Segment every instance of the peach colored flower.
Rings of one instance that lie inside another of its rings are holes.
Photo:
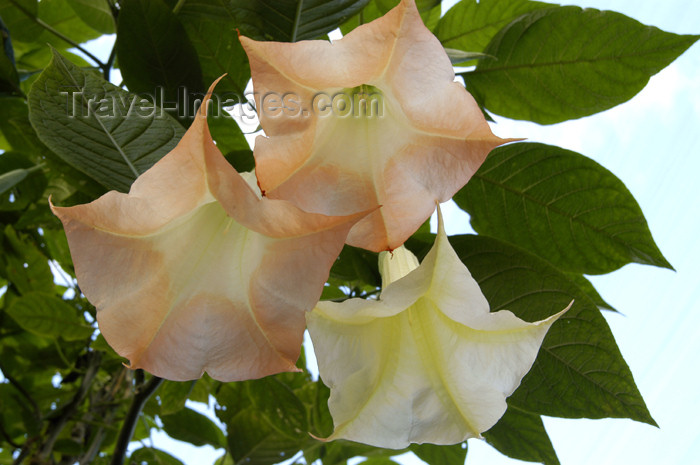
[[[121,355],[130,360],[130,368],[141,368],[173,381],[199,378],[205,371],[218,380],[230,381],[254,378],[295,369],[305,327],[304,310],[310,310],[318,300],[331,265],[340,251],[350,228],[362,215],[335,217],[305,213],[287,201],[263,198],[227,163],[213,142],[206,121],[206,97],[197,117],[177,147],[136,180],[128,194],[109,192],[92,203],[65,208],[51,206],[65,226],[80,288],[97,309],[98,327],[110,345]]]
[[[398,6],[379,19],[357,28],[334,43],[319,40],[294,43],[260,42],[240,37],[249,58],[260,121],[267,137],[258,137],[255,148],[256,174],[264,194],[272,198],[288,199],[304,210],[327,214],[348,214],[378,206],[383,206],[359,222],[350,232],[347,243],[375,251],[394,249],[403,243],[434,211],[435,201],[446,201],[465,184],[482,163],[490,150],[505,141],[494,136],[473,98],[455,79],[451,63],[439,41],[423,24],[413,0],[403,0]]]

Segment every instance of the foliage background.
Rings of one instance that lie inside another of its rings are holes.
[[[625,182],[640,203],[650,222],[652,231],[661,249],[677,269],[679,274],[644,267],[643,274],[629,274],[629,269],[636,270],[643,268],[636,265],[630,266],[595,281],[599,291],[607,287],[611,291],[601,293],[615,307],[628,316],[620,325],[622,318],[616,315],[608,316],[617,339],[654,417],[664,427],[660,432],[643,424],[634,432],[634,441],[623,447],[625,460],[636,456],[635,463],[645,463],[652,456],[645,446],[658,440],[660,434],[669,441],[654,449],[662,454],[660,460],[670,463],[684,463],[683,457],[692,457],[693,450],[682,445],[693,443],[692,429],[684,429],[682,418],[693,418],[693,412],[697,412],[697,402],[691,394],[692,380],[686,367],[693,365],[692,359],[682,357],[695,353],[697,342],[692,333],[694,315],[690,307],[697,300],[697,283],[692,280],[679,282],[678,276],[697,276],[698,250],[694,240],[693,205],[687,190],[678,188],[694,184],[692,175],[697,167],[690,155],[697,153],[697,136],[692,140],[692,130],[683,133],[676,128],[680,125],[670,123],[676,118],[691,127],[698,122],[697,93],[689,93],[678,105],[665,104],[663,112],[658,109],[666,100],[662,98],[632,111],[640,117],[633,121],[614,113],[617,109],[590,119],[605,117],[609,123],[596,130],[588,123],[573,122],[570,130],[552,127],[529,126],[524,130],[500,121],[496,131],[503,136],[520,136],[551,143],[575,150],[597,159]],[[43,361],[49,365],[32,365],[34,371],[21,375],[35,385],[37,396],[42,390],[54,394],[49,384],[51,372],[59,371],[64,380],[63,386],[58,386],[59,399],[36,427],[36,434],[44,433],[66,408],[71,406],[70,397],[80,383],[66,381],[72,374],[79,379],[90,373],[83,366],[72,361],[69,354],[65,362],[55,359],[57,346],[64,348],[66,335],[61,339],[55,339],[55,335],[48,337],[47,342],[31,341],[37,351],[22,354],[28,361],[54,354]],[[582,420],[552,423],[546,418],[545,425],[556,424],[555,428],[548,428],[563,463],[581,463],[610,460],[611,442],[620,442],[619,425],[630,428],[630,420],[603,420],[615,424],[611,433],[598,432],[599,440],[580,440],[591,436],[589,432],[583,433],[576,429],[586,422]],[[191,429],[180,427],[184,424],[190,425],[202,420],[189,413],[168,418],[169,406],[163,411],[163,404],[156,395],[144,411],[149,415],[141,418],[146,422],[153,421],[154,415],[160,415],[162,423],[155,421],[173,436],[195,444],[213,443],[224,444],[224,438],[211,427],[200,427],[201,436],[196,437],[188,433]],[[95,382],[91,385],[91,396],[108,381],[119,365],[116,360],[107,363],[103,360]],[[6,388],[2,400],[3,422],[6,418],[11,406],[22,404],[16,393]],[[123,406],[115,412],[109,430],[117,428],[133,395],[124,385]],[[620,334],[634,333],[638,340],[643,333],[649,342],[626,349],[620,340]],[[692,25],[683,28],[665,27],[656,21],[656,15],[645,20],[637,15],[635,10],[627,14],[646,23],[661,26],[668,31],[693,33]],[[260,406],[267,401],[258,399],[258,395],[275,388],[265,385],[259,389],[247,388],[248,401]],[[76,442],[66,429],[60,439],[61,450],[77,452],[71,442]],[[183,387],[160,387],[160,400],[166,395],[182,396]],[[660,346],[653,344],[659,339],[673,344],[669,356],[655,353]],[[608,132],[621,143],[617,150],[600,136],[595,133]],[[59,255],[68,264],[65,254],[47,241],[46,247],[55,247],[43,253],[58,259]],[[655,302],[651,296],[659,287],[674,297]],[[664,412],[673,412],[662,419],[650,400],[660,400]],[[190,395],[192,399],[207,400],[197,383]],[[9,306],[16,283],[11,281],[10,287],[2,301]],[[92,412],[83,410],[89,406],[83,404],[68,423]],[[671,191],[675,194],[682,190],[681,199],[669,202],[663,193]],[[634,289],[629,298],[613,298],[625,287]],[[434,463],[445,463],[445,457],[431,456],[423,452],[423,457]],[[655,380],[666,379],[665,384],[654,384],[645,389],[643,381],[648,378]],[[85,31],[74,18],[66,31]],[[13,329],[11,320],[4,319],[2,324],[3,334]],[[5,338],[2,349],[3,361],[12,348]],[[142,437],[147,434],[144,422],[140,422],[136,437]],[[268,427],[270,419],[263,414],[260,431]],[[688,84],[677,80],[670,86],[688,89]],[[92,347],[109,354],[109,349],[98,342]],[[31,415],[25,412],[22,425],[31,424]],[[350,456],[368,452],[361,449],[349,449]],[[468,461],[476,461],[478,456],[471,449]],[[50,174],[57,170],[56,164],[44,169]],[[231,399],[222,397],[219,404],[226,406]],[[161,454],[162,463],[176,463]],[[597,420],[591,428],[596,431],[602,430]],[[71,305],[87,305],[84,301],[77,299]],[[129,86],[136,89],[138,78],[134,78]],[[692,18],[692,15],[679,15],[675,12],[674,17]],[[645,324],[639,324],[639,313],[642,313]],[[680,59],[687,59],[697,46]],[[655,150],[652,142],[663,141]],[[41,197],[36,199],[36,206],[44,202]],[[7,106],[3,104],[2,111],[5,119]],[[5,247],[11,241],[6,232]],[[597,449],[605,460],[596,457]],[[634,105],[638,97],[625,105]],[[643,451],[639,456],[631,455],[636,451]],[[139,386],[138,378],[130,383]],[[252,425],[261,420],[250,419]],[[229,423],[229,439],[233,428]],[[140,458],[146,454],[151,452],[143,450]],[[244,151],[244,145],[234,146]],[[651,194],[639,194],[645,192],[651,188]],[[36,41],[48,39],[43,35]],[[614,4],[603,6],[614,9]],[[672,7],[668,6],[663,11],[670,11]],[[651,152],[649,159],[642,157]],[[669,377],[663,376],[658,373],[667,373]],[[686,205],[680,209],[675,205]],[[56,232],[43,235],[49,237]],[[679,320],[684,324],[673,324]],[[297,405],[291,398],[289,403]],[[650,439],[642,440],[639,435]],[[32,255],[25,250],[21,253]],[[156,461],[152,456],[148,461]],[[598,144],[587,145],[592,141]]]

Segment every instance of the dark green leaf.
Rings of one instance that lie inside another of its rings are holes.
[[[225,447],[226,441],[223,433],[219,427],[209,418],[189,408],[183,408],[175,413],[161,416],[164,431],[174,439],[190,443],[196,446],[202,446],[208,444],[216,448]]]
[[[235,151],[228,152],[225,156],[226,160],[240,173],[251,171],[255,168],[255,163],[253,154],[253,150],[233,150]]]
[[[255,39],[293,42],[301,40],[318,38],[335,29],[360,10],[367,4],[369,0],[278,0],[274,2],[267,0],[233,0],[235,14],[242,33]]]
[[[550,329],[542,345],[535,363],[509,401],[512,406],[532,413],[569,418],[629,418],[655,425],[651,417],[605,320],[593,302],[573,283],[549,263],[522,250],[488,237],[465,235],[450,238],[454,248],[480,286],[493,311],[507,309],[526,321],[539,321],[563,309],[574,299],[573,306]]]
[[[604,300],[596,290],[591,282],[582,275],[571,273],[566,273],[567,278],[576,284],[579,288],[582,291],[593,301],[600,310],[606,310],[616,312],[618,311]]]
[[[483,434],[486,441],[503,454],[516,459],[531,462],[538,462],[548,465],[559,465],[560,463],[539,415],[528,413],[509,407],[504,415],[497,424]]]
[[[487,110],[511,118],[550,124],[594,114],[629,100],[641,90],[652,76],[669,64],[697,40],[699,36],[671,34],[640,23],[619,13],[567,6],[533,11],[521,16],[503,29],[491,41],[483,52],[494,57],[480,60],[475,71],[462,74],[468,89]]]
[[[256,413],[265,417],[271,426],[281,434],[293,438],[306,438],[309,427],[307,420],[306,408],[290,388],[274,377],[266,377],[261,379],[250,381],[246,383],[248,395],[256,409]]]
[[[47,293],[37,292],[30,292],[13,301],[6,311],[22,328],[37,335],[56,338],[60,337],[68,341],[87,339],[95,330],[87,324],[82,316],[77,313],[76,309],[59,298]]]
[[[435,33],[438,38],[445,47],[472,52],[483,52],[491,39],[503,28],[516,18],[527,12],[545,8],[556,7],[557,5],[528,0],[467,0],[462,0],[449,9],[439,21]]]
[[[448,446],[442,446],[431,444],[412,444],[409,449],[421,460],[430,465],[464,465],[467,453],[467,442]]]
[[[33,85],[29,98],[30,119],[40,139],[67,163],[88,175],[108,188],[127,191],[135,178],[151,166],[175,146],[184,133],[183,128],[170,116],[154,105],[105,81],[98,76],[81,70],[54,51],[54,57],[50,65]]]
[[[19,84],[19,78],[17,70],[15,66],[15,58],[9,31],[2,20],[2,16],[0,16],[0,93],[15,94],[22,94]]]
[[[240,151],[251,152],[250,147],[240,128],[234,119],[220,107],[214,107],[217,111],[209,115],[208,120],[209,127],[212,137],[215,141],[219,149],[224,155],[234,151]]]
[[[107,0],[68,0],[69,4],[77,16],[81,18],[83,22],[95,30],[105,34],[110,34],[115,32],[115,27],[114,20],[110,6]]]
[[[351,246],[345,245],[338,258],[332,267],[330,273],[331,277],[353,284],[358,283],[379,287],[381,284],[381,277],[378,270],[378,261],[376,253],[371,252]]]
[[[255,410],[251,408],[240,411],[227,425],[229,450],[237,465],[269,465],[278,463],[290,458],[303,448],[303,443],[312,439],[306,437],[297,439],[293,439],[288,436],[284,436],[271,427],[269,423]]]
[[[671,268],[654,242],[642,212],[634,198],[621,181],[602,166],[582,155],[558,147],[532,143],[519,143],[496,148],[471,180],[454,198],[458,205],[470,213],[472,226],[477,232],[501,239],[524,248],[548,260],[560,269],[576,273],[595,274],[607,273],[632,262]]]
[[[189,39],[184,28],[177,17],[162,0],[122,0],[117,29],[117,57],[124,80],[130,91],[160,97],[160,90],[167,101],[162,103],[164,107],[170,108],[174,106],[180,116],[193,117],[193,113],[195,96],[204,92],[202,73],[196,51]]]
[[[216,94],[221,97],[220,101],[231,100],[238,104],[243,100],[245,87],[250,77],[250,71],[247,57],[240,43],[236,29],[238,25],[235,18],[235,3],[216,0],[190,0],[185,3],[177,15],[180,19],[199,58],[204,82],[207,86],[216,79],[227,74],[216,87]]]
[[[153,448],[142,447],[136,450],[129,456],[129,465],[140,465],[144,464],[149,465],[184,465],[180,460],[164,451]]]

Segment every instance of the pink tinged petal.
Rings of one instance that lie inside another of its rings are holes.
[[[306,211],[342,215],[365,210],[381,205],[380,209],[357,223],[348,237],[349,244],[375,251],[394,249],[403,243],[432,213],[435,203],[448,200],[471,178],[492,148],[509,141],[494,136],[474,99],[454,78],[452,66],[440,43],[423,24],[412,0],[405,0],[383,17],[355,29],[339,41],[304,41],[297,43],[258,42],[241,36],[241,41],[249,57],[261,122],[267,137],[259,136],[255,145],[256,171],[261,187],[269,197],[290,200]],[[372,86],[382,98],[382,114],[341,116],[332,112],[324,115],[314,103],[320,94],[332,97],[338,93],[357,94],[356,88],[363,85]]]
[[[506,410],[506,401],[532,366],[547,330],[568,308],[542,321],[531,323],[521,320],[508,311],[490,313],[488,304],[475,281],[449,244],[440,217],[438,237],[435,244],[420,266],[411,253],[402,247],[379,257],[385,287],[378,301],[352,299],[342,303],[322,302],[307,317],[307,323],[316,351],[321,378],[331,389],[329,407],[336,429],[329,439],[347,439],[382,447],[401,449],[412,443],[454,444],[471,437],[478,437],[496,423]]]
[[[65,208],[51,207],[64,224],[81,289],[96,308],[99,328],[114,350],[131,361],[131,368],[143,368],[159,376],[175,380],[196,379],[206,372],[218,380],[229,381],[256,378],[279,372],[295,370],[305,326],[304,311],[310,310],[319,298],[329,270],[342,247],[349,229],[362,215],[335,217],[305,213],[289,202],[260,197],[224,159],[211,139],[204,114],[200,113],[177,147],[136,180],[128,194],[110,192],[90,204]]]

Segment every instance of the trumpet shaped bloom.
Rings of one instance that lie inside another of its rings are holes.
[[[414,255],[403,247],[379,256],[384,288],[378,301],[351,299],[341,303],[321,302],[307,317],[308,328],[317,354],[320,376],[330,388],[329,408],[336,428],[329,439],[343,438],[376,446],[399,449],[414,443],[453,444],[476,436],[493,426],[506,411],[506,397],[513,393],[533,364],[547,330],[565,310],[542,321],[528,324],[507,310],[490,313],[489,306],[478,285],[449,244],[441,221],[435,244],[420,265]]]
[[[375,251],[391,250],[402,244],[433,212],[437,201],[446,201],[466,183],[482,163],[490,150],[505,141],[494,136],[472,96],[457,82],[450,61],[439,41],[423,24],[413,0],[403,0],[398,6],[379,19],[359,27],[334,43],[319,40],[294,43],[260,42],[240,37],[249,58],[259,117],[267,137],[258,137],[255,148],[256,172],[262,190],[270,197],[288,199],[307,211],[345,215],[382,205],[352,228],[347,243]]]
[[[305,327],[304,313],[318,301],[330,267],[343,245],[349,229],[360,216],[336,217],[306,213],[286,201],[261,198],[251,185],[227,163],[211,139],[206,120],[207,95],[196,118],[176,148],[135,180],[128,194],[110,192],[89,204],[65,208],[51,207],[64,224],[80,288],[97,309],[98,326],[108,343],[121,355],[130,360],[130,368],[143,368],[159,376],[174,380],[196,379],[207,371],[215,379],[230,381],[255,378],[283,371],[294,371]]]

